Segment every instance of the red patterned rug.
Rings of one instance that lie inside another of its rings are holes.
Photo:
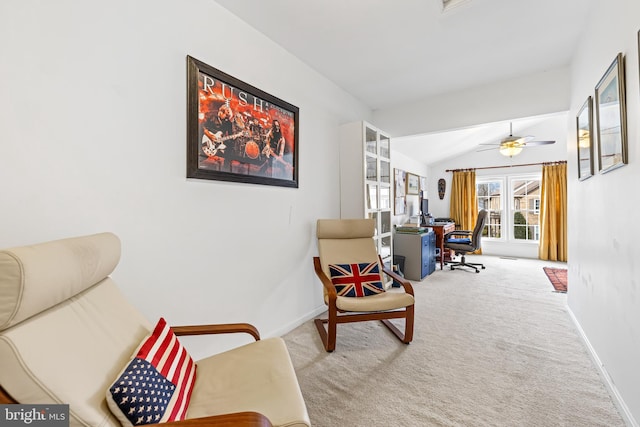
[[[567,293],[567,269],[555,268],[547,267],[543,267],[544,272],[545,272],[554,288],[558,292]]]

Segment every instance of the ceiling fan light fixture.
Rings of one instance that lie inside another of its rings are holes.
[[[508,157],[512,157],[518,155],[523,149],[523,144],[518,141],[508,141],[502,143],[499,148],[499,152],[504,156]]]

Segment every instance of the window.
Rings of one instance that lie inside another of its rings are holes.
[[[488,214],[487,223],[483,231],[483,236],[493,238],[502,238],[502,228],[503,221],[502,216],[502,191],[503,185],[502,180],[477,181],[477,188],[478,210],[487,210]]]
[[[516,240],[528,240],[539,241],[539,233],[540,183],[540,178],[523,179],[517,178],[512,178],[510,183],[511,191],[513,227],[513,238]]]
[[[540,190],[541,180],[539,175],[524,175],[520,176],[498,177],[477,177],[476,182],[478,210],[484,209],[488,211],[487,225],[483,231],[483,237],[508,241],[523,241],[538,242],[540,233]]]

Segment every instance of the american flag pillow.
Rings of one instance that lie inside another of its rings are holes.
[[[378,262],[370,263],[334,264],[329,265],[331,280],[336,289],[338,296],[355,297],[359,297],[373,295],[381,293],[385,291],[381,278]]]
[[[151,424],[180,420],[185,418],[196,376],[196,365],[163,318],[160,318],[152,333],[144,339],[131,360],[107,392],[107,401],[111,410],[124,426]]]

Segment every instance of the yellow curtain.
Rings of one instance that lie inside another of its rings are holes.
[[[543,260],[562,261],[567,262],[567,195],[566,162],[559,164],[543,164],[541,191],[540,214],[540,224],[541,228],[539,250],[539,258]]]
[[[456,228],[460,230],[473,230],[477,221],[478,209],[478,204],[476,194],[476,174],[474,170],[453,171],[452,186],[450,200],[450,217],[454,219],[456,223]]]

